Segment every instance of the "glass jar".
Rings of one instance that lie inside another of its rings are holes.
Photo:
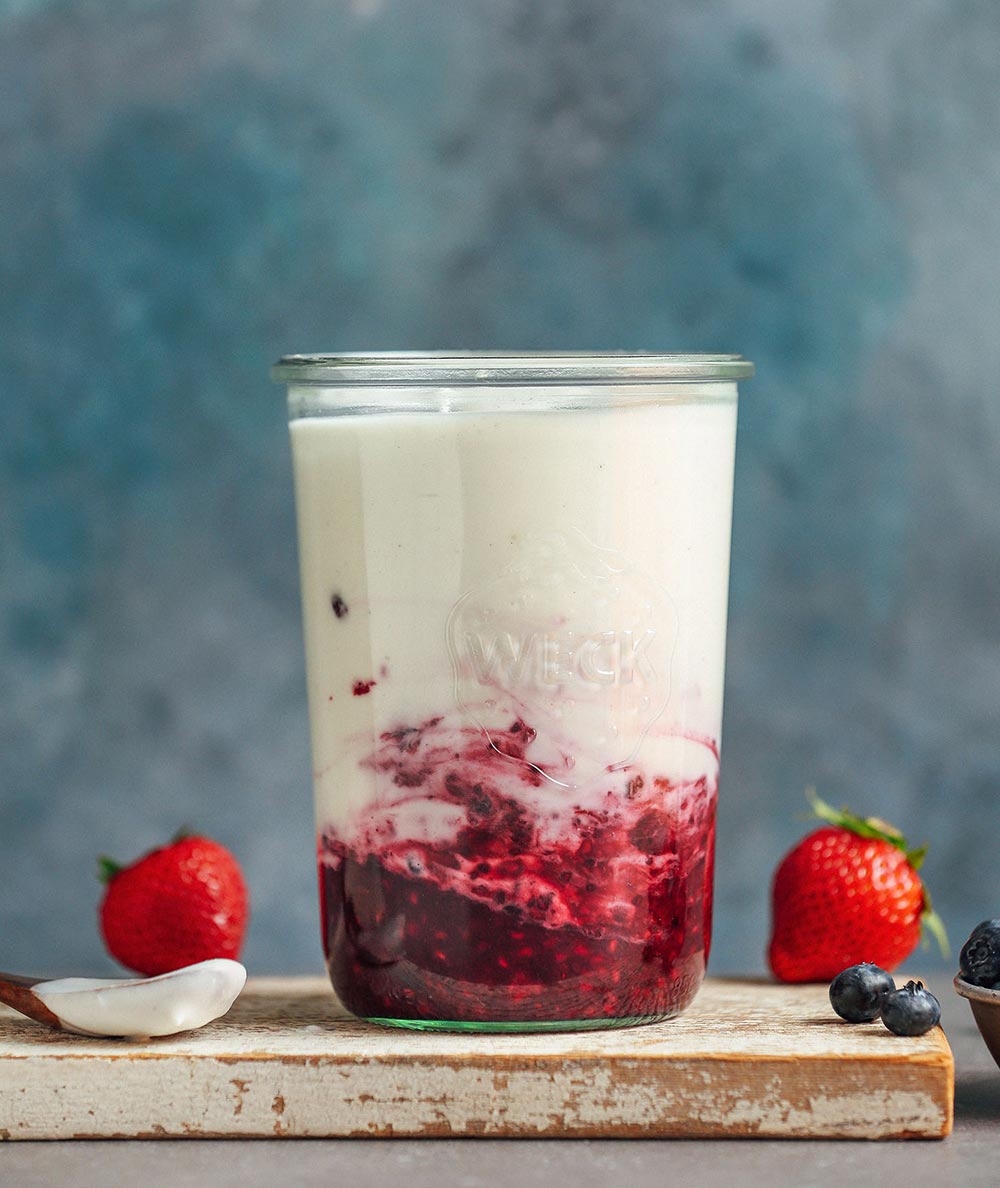
[[[703,977],[709,948],[738,380],[752,375],[752,366],[735,355],[383,354],[285,357],[272,374],[288,384],[301,566],[324,945],[333,985],[347,1009],[362,1018],[403,1027],[495,1031],[619,1026],[667,1018],[690,1003]]]

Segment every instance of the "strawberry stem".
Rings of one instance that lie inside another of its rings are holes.
[[[106,856],[99,856],[97,860],[98,864],[98,876],[99,880],[103,885],[107,886],[111,881],[123,868],[119,863]]]
[[[846,808],[837,810],[825,802],[816,794],[815,787],[807,789],[806,795],[816,817],[832,825],[849,830],[859,836],[887,842],[906,853],[906,839],[895,827],[877,818],[861,818]],[[926,851],[926,847],[921,851],[912,851],[921,861]]]
[[[924,845],[916,849],[905,851],[906,858],[910,865],[914,870],[918,871],[922,865],[928,851],[928,846]]]
[[[942,918],[933,910],[930,895],[925,886],[924,891],[924,907],[921,916],[921,926],[933,936],[938,945],[942,956],[946,959],[950,958],[951,952],[946,930]],[[923,939],[923,948],[930,947],[925,935]]]

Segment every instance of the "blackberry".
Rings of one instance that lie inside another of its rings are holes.
[[[964,980],[974,985],[992,989],[1000,988],[1000,918],[982,921],[972,932],[961,951],[960,960],[960,974]]]

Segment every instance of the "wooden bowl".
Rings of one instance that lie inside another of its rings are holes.
[[[1000,990],[983,988],[967,982],[959,976],[955,976],[953,983],[957,993],[969,1001],[976,1022],[983,1039],[998,1066],[1000,1066]]]

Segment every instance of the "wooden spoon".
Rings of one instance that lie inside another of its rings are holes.
[[[0,1001],[26,1016],[56,1029],[62,1029],[62,1023],[58,1018],[31,989],[45,980],[0,972]]]

